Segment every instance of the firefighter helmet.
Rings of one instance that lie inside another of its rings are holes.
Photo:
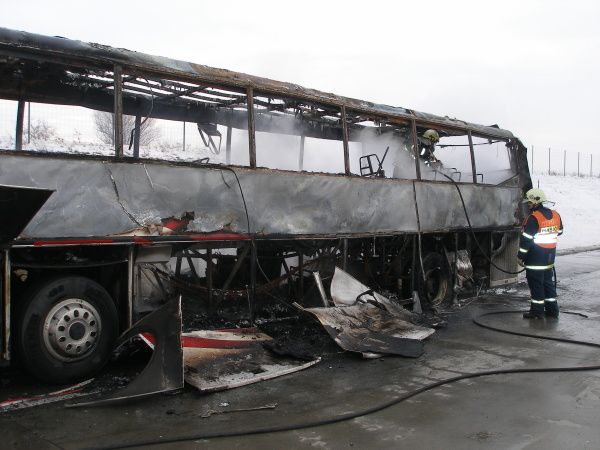
[[[432,129],[427,129],[423,134],[423,138],[427,139],[433,143],[437,143],[440,139],[439,134],[438,132]]]
[[[522,202],[530,202],[536,205],[547,201],[545,194],[542,189],[536,188],[534,188],[527,191],[526,194],[525,198]]]

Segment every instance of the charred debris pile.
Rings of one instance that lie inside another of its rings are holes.
[[[183,332],[231,330],[258,330],[272,338],[262,346],[276,354],[309,361],[345,350],[355,352],[365,357],[374,357],[385,354],[394,354],[412,357],[419,356],[423,350],[422,341],[445,323],[439,314],[441,308],[450,306],[449,302],[436,304],[426,302],[413,312],[413,299],[400,299],[398,294],[377,285],[373,290],[357,268],[351,276],[352,264],[347,264],[347,271],[342,270],[334,249],[329,252],[321,251],[301,262],[304,276],[300,277],[298,259],[289,264],[290,258],[277,260],[283,262],[282,268],[267,258],[260,258],[258,274],[263,279],[257,285],[253,303],[250,294],[250,280],[242,273],[234,280],[219,280],[218,268],[213,267],[211,275],[205,268],[205,278],[211,276],[211,283],[219,282],[226,285],[227,289],[214,289],[210,293],[206,288],[206,280],[198,276],[199,270],[177,271],[154,269],[154,274],[170,297],[181,294]],[[221,255],[218,262],[226,261]]]

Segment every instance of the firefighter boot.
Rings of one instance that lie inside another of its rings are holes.
[[[545,314],[547,317],[558,318],[559,314],[559,309],[556,298],[548,298],[550,299],[545,299],[544,305],[545,309]]]
[[[544,317],[544,300],[537,300],[531,299],[530,308],[529,312],[524,313],[522,317],[529,319],[538,319]]]

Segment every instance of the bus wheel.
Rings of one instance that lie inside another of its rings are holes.
[[[102,368],[108,360],[118,332],[118,319],[114,302],[105,289],[93,280],[78,276],[69,276],[54,279],[37,286],[26,299],[20,318],[20,327],[18,339],[18,350],[25,365],[33,375],[45,382],[59,384],[80,381],[94,374]]]
[[[445,260],[442,255],[436,252],[430,252],[423,259],[423,273],[419,269],[418,282],[418,291],[420,299],[424,308],[430,308],[439,306],[451,298],[452,286],[451,276],[448,264]],[[424,278],[422,273],[425,274]]]

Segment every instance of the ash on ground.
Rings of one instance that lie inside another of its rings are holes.
[[[263,332],[272,337],[272,341],[264,344],[265,348],[281,356],[290,356],[307,361],[333,353],[338,353],[340,349],[319,323],[307,315],[299,314],[298,310],[285,303],[266,297],[258,298],[255,323],[251,323],[249,307],[243,302],[232,302],[226,305],[218,305],[218,312],[208,312],[204,302],[200,302],[184,297],[182,305],[183,325],[184,331],[257,327]]]

